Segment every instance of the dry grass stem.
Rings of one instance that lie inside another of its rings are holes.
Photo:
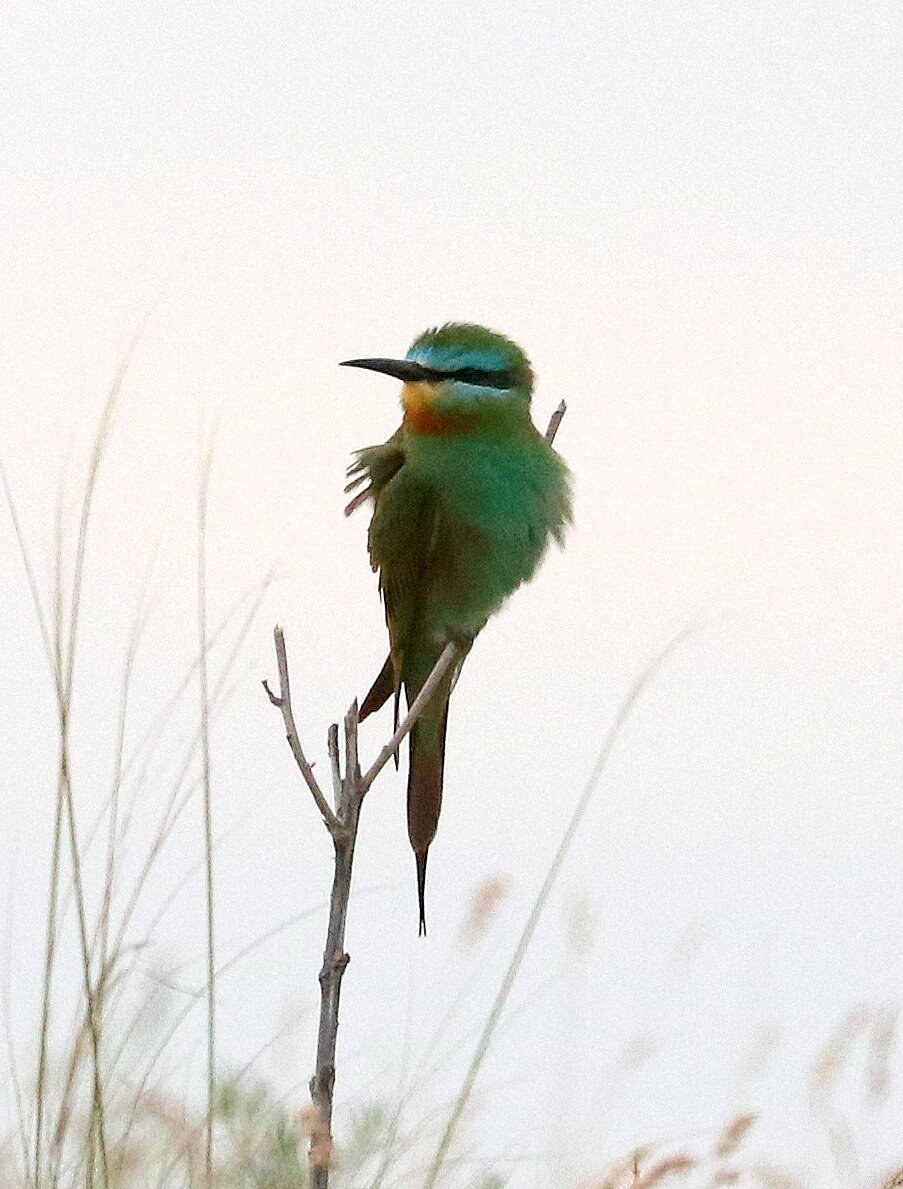
[[[594,768],[577,802],[518,941],[484,1026],[473,1057],[453,1106],[424,1183],[424,1189],[434,1189],[455,1133],[471,1095],[479,1072],[487,1055],[491,1041],[539,921],[568,852],[621,732],[635,705],[655,677],[674,653],[697,629],[695,621],[672,639],[653,659],[638,676],[624,699],[606,738]]]
[[[209,479],[212,462],[212,448],[204,455],[198,491],[197,522],[197,597],[200,715],[200,726],[205,894],[207,987],[206,991],[207,1013],[207,1104],[204,1155],[204,1170],[207,1189],[213,1189],[213,1143],[216,1082],[216,986],[212,799],[210,732],[210,706],[207,629],[207,583],[206,542]]]

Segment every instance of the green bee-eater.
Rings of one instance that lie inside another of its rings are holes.
[[[360,708],[361,719],[380,708],[394,692],[396,712],[401,687],[410,706],[448,641],[458,642],[464,655],[489,618],[521,583],[531,579],[551,538],[561,541],[571,515],[569,477],[565,463],[534,427],[530,414],[533,375],[526,354],[508,338],[478,325],[450,323],[419,335],[403,360],[357,358],[343,364],[384,373],[402,380],[403,424],[384,444],[357,451],[347,491],[365,483],[367,487],[350,501],[346,514],[371,497],[374,504],[368,539],[371,566],[378,571],[390,641],[390,655]],[[407,801],[408,833],[416,859],[421,934],[425,929],[424,895],[427,854],[435,834],[441,806],[448,699],[458,671],[448,671],[411,733]]]

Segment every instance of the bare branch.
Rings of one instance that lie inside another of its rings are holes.
[[[297,765],[303,776],[326,825],[333,837],[344,832],[343,823],[330,807],[315,778],[312,767],[305,757],[300,741],[294,719],[291,698],[289,674],[284,637],[281,627],[277,626],[273,629],[279,676],[280,696],[274,695],[265,681],[263,684],[271,703],[279,708],[282,714],[287,740]]]
[[[334,723],[329,727],[327,739],[327,746],[330,762],[333,786],[334,803],[339,806],[342,780],[338,746],[338,724]]]
[[[404,719],[389,741],[381,750],[373,764],[361,778],[359,787],[361,796],[365,794],[379,773],[396,751],[400,744],[416,723],[449,667],[455,662],[463,660],[465,653],[461,646],[453,642],[448,642]]]
[[[345,754],[345,768],[342,798],[336,803],[340,815],[344,821],[356,820],[363,794],[359,788],[360,774],[358,751],[359,712],[356,698],[346,713],[344,720]]]
[[[359,708],[355,699],[344,718],[344,772],[341,763],[337,725],[330,726],[327,743],[336,808],[336,813],[329,807],[301,747],[293,715],[287,657],[283,632],[278,626],[273,630],[279,675],[279,694],[273,692],[266,681],[262,682],[270,702],[280,710],[291,751],[332,836],[335,853],[335,863],[322,968],[319,977],[321,995],[315,1072],[309,1085],[317,1122],[316,1135],[312,1135],[309,1155],[313,1189],[327,1189],[329,1181],[336,1049],[341,984],[349,959],[344,947],[345,926],[351,890],[353,861],[361,806],[366,792],[425,709],[440,683],[448,678],[449,670],[462,663],[468,649],[456,643],[447,644],[406,716],[365,775],[361,774],[358,753]]]
[[[561,422],[565,414],[567,406],[563,399],[554,411],[549,422],[545,435],[545,439],[548,444],[553,444],[556,435]]]

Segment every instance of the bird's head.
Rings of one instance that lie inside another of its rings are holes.
[[[533,376],[527,356],[512,340],[482,326],[464,323],[448,323],[440,327],[427,330],[417,337],[402,361],[383,358],[346,360],[343,365],[373,370],[401,379],[404,383],[402,398],[407,420],[415,429],[431,433],[460,433],[488,419],[529,416]]]

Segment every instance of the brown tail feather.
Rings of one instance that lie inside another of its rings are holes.
[[[407,802],[408,831],[410,841],[415,854],[417,865],[419,912],[419,933],[425,935],[425,880],[427,853],[435,835],[441,810],[445,743],[448,712],[448,692],[438,709],[431,708],[415,725],[411,733]]]
[[[426,936],[425,907],[425,885],[428,848],[421,851],[415,852],[419,911],[419,921],[418,936]]]
[[[400,689],[395,689],[394,678],[394,668],[390,654],[362,704],[360,708],[358,717],[360,722],[372,713],[380,709],[394,692],[393,731],[397,730],[399,721],[399,709]],[[395,769],[399,769],[399,752],[396,748],[393,757]]]
[[[382,707],[394,691],[394,678],[391,654],[386,660],[377,677],[360,707],[359,714],[359,722]]]

